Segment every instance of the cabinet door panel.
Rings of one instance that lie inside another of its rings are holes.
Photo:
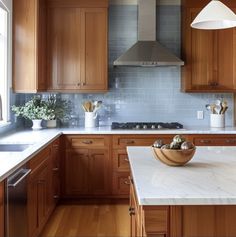
[[[191,70],[192,85],[193,87],[197,87],[206,86],[212,83],[216,80],[214,72],[214,52],[215,54],[213,42],[214,40],[214,32],[212,31],[207,31],[201,30],[191,29],[191,56],[192,72]],[[198,12],[192,12],[191,15],[191,21],[195,18]]]
[[[68,150],[66,156],[66,172],[66,178],[65,182],[66,193],[67,195],[71,195],[88,194],[89,192],[90,175],[89,162],[88,150],[84,149],[71,149],[73,150]]]
[[[109,193],[110,181],[111,183],[110,174],[109,157],[108,150],[102,149],[93,149],[89,151],[90,155],[90,174],[89,174],[92,179],[91,185],[92,193],[96,195],[104,195]]]
[[[81,42],[82,46],[81,48],[83,57],[81,59],[81,81],[83,90],[106,90],[107,88],[107,34],[107,9],[103,8],[85,8],[81,10]]]
[[[58,90],[62,89],[67,90],[74,90],[79,88],[80,78],[80,9],[76,8],[50,8],[48,15],[48,47],[49,59],[48,57],[49,71],[48,78],[51,83],[50,88]]]
[[[226,89],[232,90],[236,87],[235,83],[236,67],[232,60],[235,59],[236,55],[236,43],[235,45],[236,37],[236,30],[234,29],[229,29],[225,30],[222,30],[218,31],[218,43],[217,47],[218,51],[217,63],[218,67],[218,84]]]

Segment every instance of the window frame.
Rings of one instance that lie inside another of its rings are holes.
[[[7,20],[6,27],[7,27],[6,32],[6,38],[7,36],[6,43],[6,61],[7,65],[5,66],[6,72],[6,81],[4,81],[4,93],[2,96],[2,108],[3,120],[0,120],[0,127],[2,127],[10,124],[10,96],[11,76],[11,33],[10,35],[11,29],[11,17],[10,10],[4,4],[1,0],[0,1],[0,8],[6,11],[7,16]]]

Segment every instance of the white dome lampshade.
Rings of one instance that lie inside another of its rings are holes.
[[[210,30],[224,29],[231,28],[236,26],[236,17],[235,13],[220,1],[218,0],[211,0],[209,4],[204,8],[202,10],[197,16],[194,20],[191,25],[192,28]]]

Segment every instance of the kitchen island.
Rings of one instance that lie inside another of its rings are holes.
[[[198,147],[194,158],[186,165],[182,167],[169,167],[156,160],[152,151],[151,147],[128,147],[128,153],[132,175],[131,181],[132,183],[131,187],[130,208],[132,236],[185,237],[232,237],[236,236],[236,227],[235,223],[236,215],[236,147]]]

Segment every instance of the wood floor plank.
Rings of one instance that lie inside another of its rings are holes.
[[[58,206],[47,224],[41,236],[42,237],[128,237],[130,234],[130,228],[128,210],[128,205],[124,204],[116,204],[112,205],[64,205]]]

